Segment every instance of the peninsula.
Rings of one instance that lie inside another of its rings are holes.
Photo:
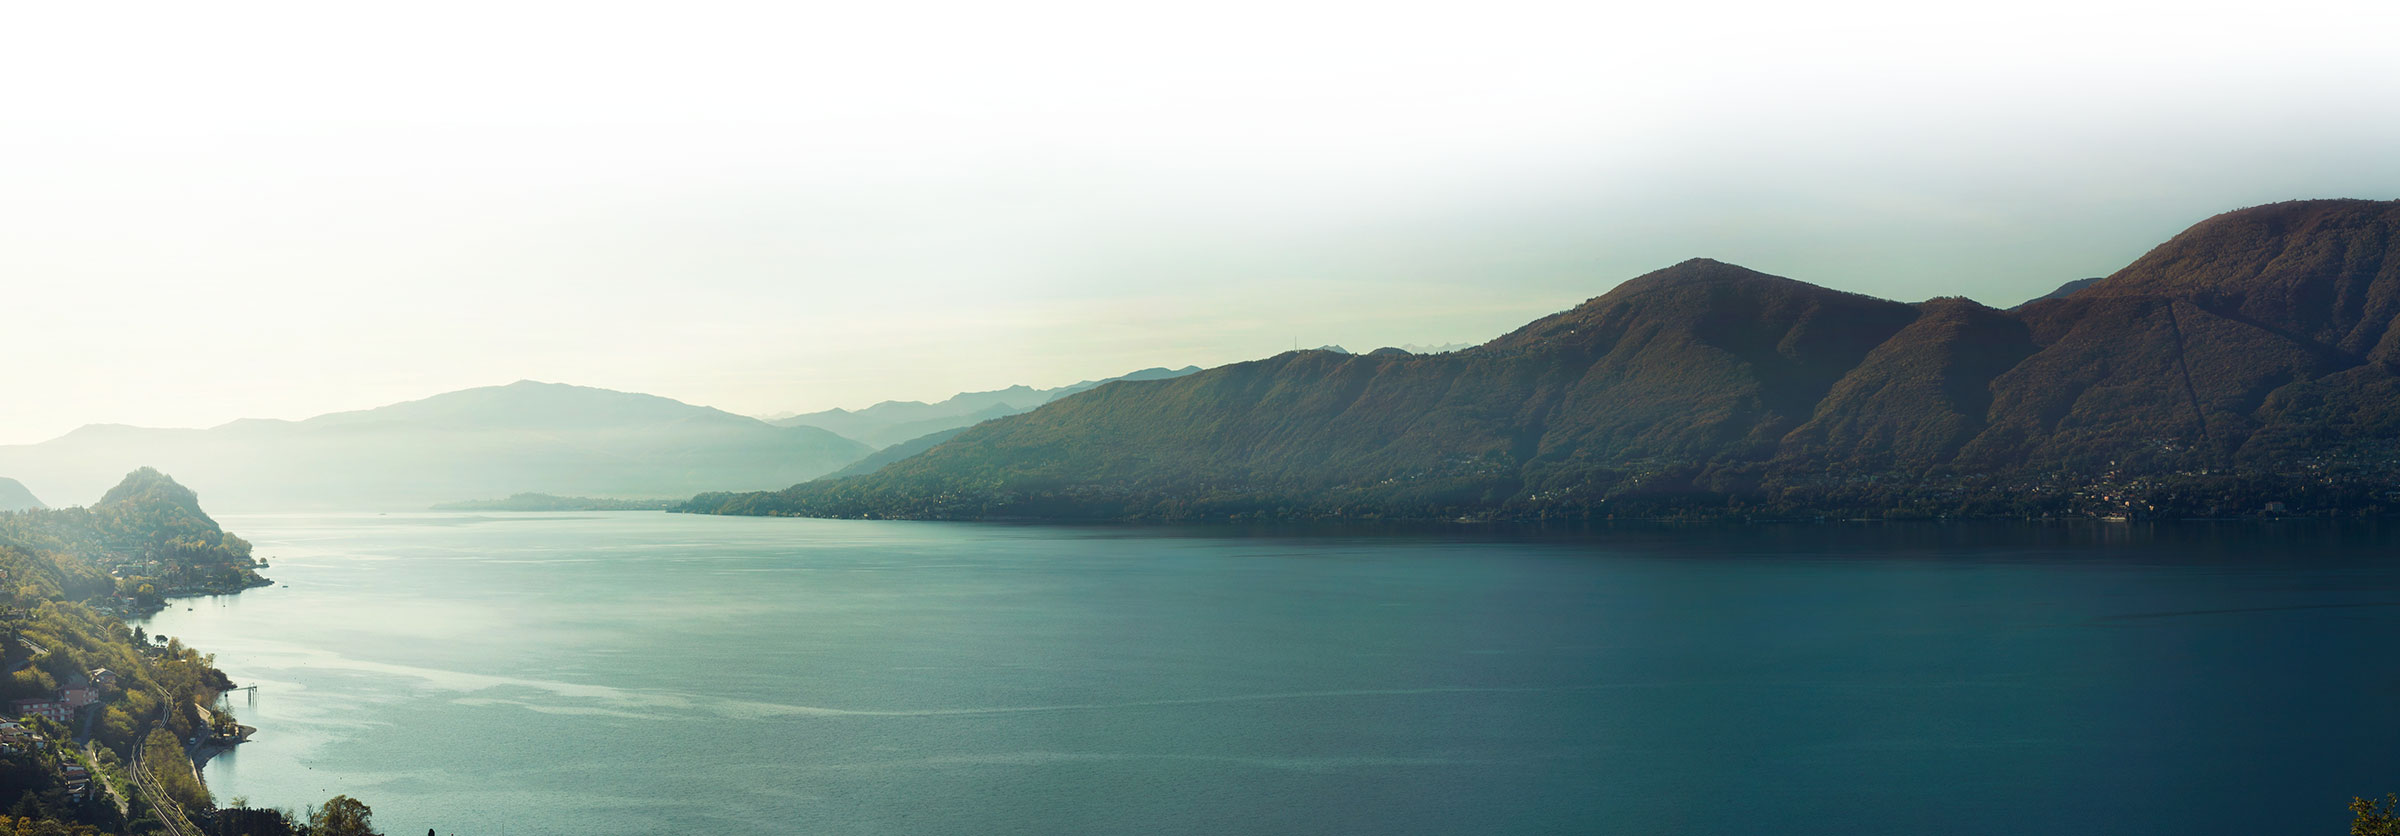
[[[200,835],[196,819],[236,820],[250,833],[293,833],[293,817],[277,811],[219,810],[200,779],[193,754],[234,743],[251,731],[211,704],[235,684],[204,654],[173,637],[149,635],[121,619],[157,611],[169,595],[228,593],[266,584],[248,542],[225,530],[201,509],[196,493],[155,469],[135,470],[92,506],[0,512],[0,647],[7,671],[0,692],[9,709],[0,721],[0,799],[22,832]]]

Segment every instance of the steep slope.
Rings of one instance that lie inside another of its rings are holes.
[[[1577,376],[1561,392],[1553,414],[1530,417],[1545,455],[1603,463],[1660,459],[1703,461],[1758,458],[1770,452],[1779,439],[1811,416],[1818,401],[1877,346],[1917,318],[1912,306],[1833,290],[1703,259],[1637,278],[1579,308],[1535,322],[1486,346],[1484,351],[1504,355],[1515,351],[1543,359],[1541,365]]]
[[[528,381],[462,391],[371,410],[325,415],[299,422],[246,420],[207,430],[155,430],[114,426],[88,427],[46,443],[0,448],[0,467],[33,481],[53,496],[90,497],[106,486],[91,477],[154,462],[212,486],[212,506],[235,509],[420,509],[437,502],[528,492],[605,497],[668,496],[737,482],[763,488],[816,477],[866,454],[864,446],[813,427],[780,428],[737,415],[647,395]]]
[[[2329,441],[2359,435],[2316,431],[2331,415],[2303,419],[2293,405],[2334,399],[2371,412],[2381,400],[2354,394],[2388,386],[2396,356],[2392,324],[2400,312],[2400,258],[2393,258],[2400,204],[2350,200],[2278,203],[2219,215],[2194,226],[2113,275],[2067,298],[2030,303],[2016,312],[2042,349],[1996,381],[1991,432],[1968,448],[1965,459],[1976,467],[1996,468],[2020,461],[2050,462],[2072,467],[2206,468],[2240,465],[2271,467],[2294,454],[2293,433]]]
[[[2400,497],[2400,235],[2400,202],[2308,201],[2244,209],[2204,221],[2106,279],[2004,312],[1956,298],[1909,305],[1840,292],[1702,259],[1658,271],[1476,348],[1450,354],[1296,352],[1162,382],[1118,385],[978,426],[870,475],[767,493],[701,495],[690,511],[932,517],[1537,516],[1739,509],[1938,512],[2229,513],[2281,496],[2366,511]]]
[[[2391,326],[2400,309],[2400,257],[2394,254],[2395,238],[2400,236],[2400,216],[2393,203],[2358,200],[2326,200],[2279,203],[2220,215],[2194,226],[2084,293],[2094,297],[2164,297],[2182,299],[2219,317],[2258,328],[2350,358],[2400,361],[2400,337]]]
[[[2081,296],[2028,307],[2021,315],[2041,349],[1995,380],[1989,431],[1961,453],[1972,466],[1995,469],[2026,460],[2082,469],[2102,467],[2111,461],[2142,468],[2230,465],[2230,456],[2259,428],[2253,413],[2272,389],[2331,369],[2311,347],[2212,312],[2182,299],[2128,296]]]
[[[2004,313],[1962,298],[1940,298],[1920,304],[1921,315],[1874,350],[1857,368],[1836,384],[1816,406],[1810,420],[1783,439],[1776,461],[1789,468],[1803,468],[1814,462],[1841,462],[1849,469],[1876,472],[1948,460],[1986,430],[1994,380],[2036,351],[2027,328]]]

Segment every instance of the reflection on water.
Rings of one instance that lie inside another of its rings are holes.
[[[1863,525],[1555,529],[1380,527],[1234,529],[1091,528],[748,519],[626,514],[232,516],[226,526],[256,541],[281,586],[172,606],[147,627],[197,644],[260,697],[233,709],[259,736],[207,768],[218,798],[297,808],[342,792],[368,800],[387,832],[508,833],[1711,833],[2340,832],[2348,796],[2400,789],[2400,567],[2386,556],[2400,537],[2377,526]]]

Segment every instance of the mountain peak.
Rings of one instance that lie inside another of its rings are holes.
[[[1620,336],[1627,328],[1674,323],[1676,328],[1722,333],[1727,329],[1780,333],[1803,323],[1825,325],[1848,321],[1843,327],[1861,327],[1856,335],[1887,336],[1915,312],[1907,305],[1782,277],[1708,258],[1695,258],[1634,278],[1572,309],[1538,320],[1486,344],[1494,350],[1522,350],[1560,342],[1583,343]]]
[[[199,514],[199,506],[196,493],[155,468],[144,466],[129,473],[119,484],[104,495],[95,507],[111,507],[139,501],[158,501]]]
[[[2200,221],[2086,291],[2091,296],[2168,295],[2224,290],[2239,291],[2257,287],[2333,278],[2338,274],[2378,273],[2386,269],[2386,257],[2400,240],[2400,201],[2332,199],[2288,201],[2231,211]]]
[[[1862,299],[1872,298],[1767,273],[1710,258],[1694,258],[1625,281],[1601,296],[1587,301],[1583,307],[1594,308],[1644,295],[1665,294],[1684,296],[1699,294],[1709,297],[1756,292],[1778,295],[1794,293],[1829,294]]]
[[[1146,386],[1116,386],[922,442],[923,451],[847,480],[799,485],[779,493],[696,497],[688,510],[860,517],[1113,519],[1522,518],[1735,514],[2224,515],[2252,512],[2287,491],[2348,512],[2387,510],[2400,470],[2385,453],[2400,430],[2400,202],[2305,201],[2240,210],[2201,223],[2114,276],[2064,297],[2003,311],[1954,295],[1908,305],[1781,278],[1712,259],[1693,259],[1626,281],[1604,295],[1443,359],[1382,355],[1369,362],[1299,351]]]
[[[2170,297],[2348,355],[2400,359],[2400,335],[2390,327],[2400,312],[2400,202],[2345,199],[2293,201],[2235,210],[2198,223],[2110,277],[2075,294],[2073,300],[2136,297]]]
[[[2292,200],[2241,208],[2216,215],[2193,226],[2194,231],[2233,227],[2258,228],[2280,233],[2318,227],[2355,225],[2380,218],[2387,221],[2394,212],[2400,212],[2400,202],[2352,198]]]
[[[1649,279],[1694,281],[1721,280],[1754,277],[1779,278],[1736,264],[1706,257],[1693,257],[1636,278],[1635,281]]]
[[[761,423],[752,419],[659,396],[559,383],[522,380],[508,384],[459,390],[372,409],[319,416],[300,423],[320,427],[398,422],[439,425],[466,424],[481,426],[543,426],[704,421],[746,424]]]

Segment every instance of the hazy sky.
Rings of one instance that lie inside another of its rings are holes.
[[[304,417],[525,377],[641,391],[751,414],[862,405],[1022,383],[1049,386],[1156,365],[1220,364],[1301,346],[1480,341],[1685,257],[1709,256],[1833,287],[1907,300],[1961,293],[2003,307],[2077,277],[2109,273],[2195,220],[2244,205],[2301,197],[2400,197],[2400,14],[2379,3],[1911,4],[1060,2],[1001,3],[13,4],[0,15],[0,351],[6,367],[0,443],[39,441],[90,421],[201,427],[240,417]]]

